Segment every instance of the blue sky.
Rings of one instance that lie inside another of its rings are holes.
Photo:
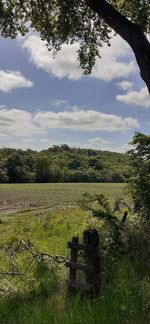
[[[78,48],[78,44],[70,45],[64,45],[61,52],[59,52],[54,60],[51,53],[47,49],[44,42],[43,43],[37,35],[30,34],[23,38],[19,38],[15,40],[3,39],[0,40],[1,51],[0,54],[0,147],[30,148],[38,150],[65,143],[74,147],[83,147],[122,152],[127,151],[127,144],[136,130],[148,134],[150,127],[150,97],[146,88],[139,75],[139,71],[132,53],[129,47],[118,35],[112,38],[112,47],[104,46],[101,50],[102,59],[98,59],[91,75],[87,76],[83,76],[82,72],[78,65],[76,52]]]

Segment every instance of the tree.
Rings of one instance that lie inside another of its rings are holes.
[[[73,158],[75,159],[71,159],[68,164],[68,168],[71,169],[75,169],[75,170],[79,168],[81,165],[81,163],[79,159]]]
[[[91,157],[88,162],[89,167],[92,167],[96,170],[102,170],[104,167],[102,163],[102,161],[101,163],[98,159]]]
[[[49,159],[46,155],[41,154],[37,157],[36,162],[36,181],[39,182],[50,182],[51,176],[51,171],[50,164],[51,166]]]
[[[124,0],[39,0],[0,0],[0,31],[2,36],[14,38],[19,31],[24,36],[30,28],[39,32],[42,40],[46,40],[49,50],[54,49],[54,53],[58,51],[64,42],[71,43],[79,41],[80,47],[78,53],[78,58],[81,66],[86,74],[90,73],[95,62],[96,57],[100,55],[99,51],[104,41],[109,45],[110,35],[110,28],[120,35],[130,46],[134,53],[140,69],[141,76],[145,82],[150,93],[150,44],[146,36],[150,30],[150,4],[149,0],[132,0],[128,1]]]
[[[0,183],[5,183],[6,181],[6,184],[8,180],[9,180],[7,175],[7,171],[5,159],[3,162],[3,160],[1,161],[0,159]]]
[[[135,134],[131,143],[133,147],[128,153],[130,157],[131,161],[132,171],[132,177],[131,177],[129,182],[133,198],[134,204],[134,208],[136,212],[142,212],[142,213],[148,220],[150,217],[150,136],[145,135],[140,133],[135,133]]]
[[[19,150],[18,151],[11,154],[8,158],[6,163],[7,173],[8,178],[10,183],[18,183],[33,182],[35,177],[35,175],[33,169],[27,163],[26,156],[22,156],[24,155],[20,153],[23,151]],[[27,157],[28,159],[28,156]]]

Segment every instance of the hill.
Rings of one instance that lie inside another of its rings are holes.
[[[0,149],[0,183],[12,183],[47,182],[112,182],[117,183],[126,182],[129,176],[129,158],[127,154],[105,151],[89,149],[71,148],[65,144],[58,146],[54,146],[46,150],[43,150],[39,152],[28,149],[28,150],[5,148]]]

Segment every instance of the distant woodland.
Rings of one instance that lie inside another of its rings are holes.
[[[123,154],[112,152],[89,149],[71,148],[65,144],[60,146],[54,146],[51,148],[39,152],[28,149],[26,151],[19,149],[4,148],[0,149],[0,183],[31,183],[35,182],[39,183],[46,182],[107,182],[119,183],[127,181],[130,175],[129,158],[127,154]]]

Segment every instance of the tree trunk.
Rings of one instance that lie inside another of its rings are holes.
[[[85,0],[89,7],[97,13],[108,25],[128,43],[132,49],[135,55],[137,63],[140,69],[140,74],[142,78],[146,84],[150,94],[150,44],[139,25],[133,23],[124,16],[119,12],[105,0]]]

